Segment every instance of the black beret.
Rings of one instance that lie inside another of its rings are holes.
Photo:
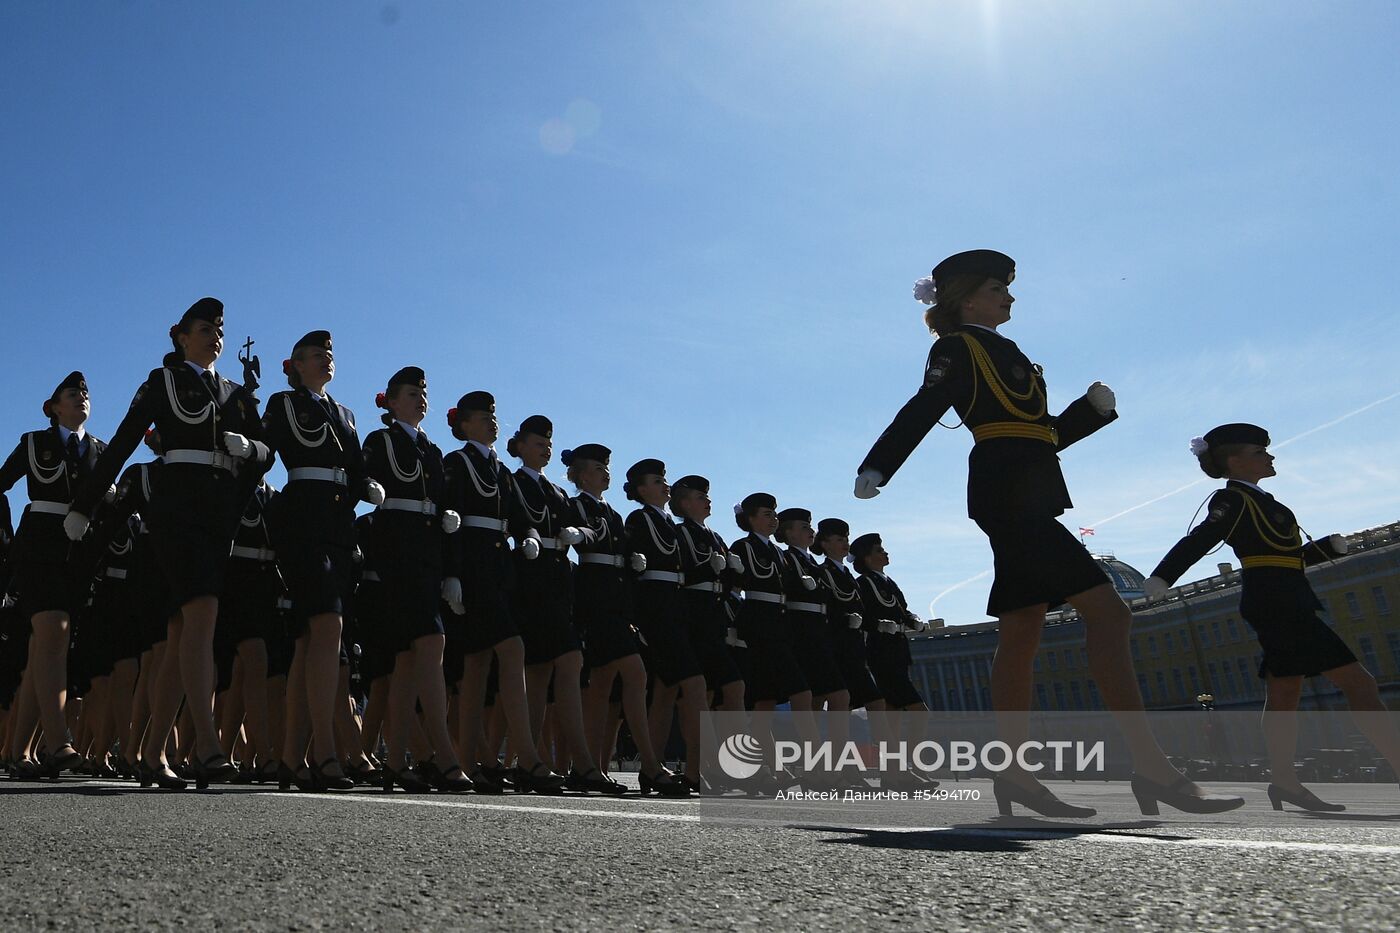
[[[998,280],[1007,285],[1011,284],[1015,275],[1015,263],[1009,256],[993,250],[979,249],[959,253],[948,257],[942,261],[931,271],[935,284],[946,281],[952,276],[970,274]]]
[[[604,445],[592,443],[587,443],[572,449],[565,449],[560,456],[560,461],[566,467],[570,466],[575,462],[581,460],[595,461],[606,465],[610,463],[611,450]]]
[[[757,492],[745,497],[740,504],[741,511],[745,514],[752,513],[760,509],[765,508],[777,510],[777,500],[771,493]]]
[[[1267,447],[1271,442],[1268,432],[1261,427],[1246,423],[1230,423],[1213,428],[1204,435],[1205,442],[1211,448],[1231,444],[1249,444]]]
[[[464,418],[468,412],[478,411],[495,413],[495,400],[491,393],[480,390],[466,393],[461,397],[454,409],[458,414],[458,418]]]
[[[534,434],[552,440],[553,423],[544,415],[532,415],[522,421],[517,432],[517,436],[528,434]]]
[[[704,494],[708,494],[710,489],[710,482],[707,478],[697,475],[688,475],[678,479],[671,484],[673,490],[692,490]]]
[[[799,508],[788,508],[779,512],[777,516],[779,521],[782,523],[793,521],[798,521],[810,523],[812,518],[812,514],[810,510]]]
[[[332,338],[330,332],[326,330],[317,330],[308,333],[302,337],[294,344],[293,353],[302,348],[320,348],[328,351],[332,351]]]
[[[873,551],[877,546],[882,546],[881,536],[877,533],[868,533],[858,537],[851,542],[850,549],[852,556],[857,559],[863,558]]]
[[[414,366],[405,366],[389,378],[388,387],[391,393],[396,386],[406,385],[426,388],[425,374],[421,368]]]
[[[79,371],[73,371],[60,382],[54,390],[51,396],[51,401],[57,401],[61,393],[66,389],[78,389],[82,391],[87,391],[87,385],[83,373]]]
[[[222,302],[212,297],[206,297],[198,300],[187,309],[182,316],[178,326],[182,328],[189,323],[195,320],[203,320],[218,326],[222,326],[224,306]]]
[[[850,536],[850,526],[845,520],[834,518],[825,518],[820,520],[816,527],[817,539],[833,536]]]
[[[635,484],[639,483],[646,475],[656,475],[665,476],[665,463],[652,457],[637,462],[627,470],[626,475],[628,482]]]

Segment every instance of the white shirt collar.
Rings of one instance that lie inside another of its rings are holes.
[[[666,520],[674,523],[675,519],[673,514],[666,508],[650,505],[646,505],[645,508],[648,508],[655,512]]]
[[[490,459],[495,458],[494,450],[490,447],[477,441],[468,439],[467,443],[475,448],[484,456]]]
[[[1268,494],[1263,488],[1256,484],[1245,480],[1231,478],[1229,481],[1237,483],[1253,488],[1261,493]]]
[[[196,373],[201,375],[207,372],[213,374],[217,377],[217,374],[215,370],[212,366],[207,369],[192,361],[186,359],[185,361],[187,365],[191,367]]]
[[[536,470],[527,466],[523,465],[520,468],[521,471],[528,475],[543,487],[544,476],[541,471]]]
[[[399,419],[395,419],[395,423],[401,426],[408,435],[416,441],[419,435],[423,433],[419,428]]]
[[[61,424],[57,426],[60,434],[61,440],[66,447],[68,437],[72,434],[76,434],[80,444],[84,442],[86,438],[85,428],[81,425],[76,431],[72,431]]]
[[[579,489],[580,495],[586,496],[591,499],[601,504],[605,504],[605,500],[601,497],[593,494],[587,490]]]
[[[981,329],[992,333],[1001,336],[994,328],[979,324],[967,323],[962,326]]]

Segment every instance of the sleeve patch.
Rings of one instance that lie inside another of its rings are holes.
[[[147,384],[143,383],[136,392],[129,407],[129,410],[135,408],[141,401],[147,390]]]
[[[951,368],[951,359],[945,356],[939,356],[932,359],[926,367],[924,382],[924,386],[934,386],[942,382],[947,376]]]

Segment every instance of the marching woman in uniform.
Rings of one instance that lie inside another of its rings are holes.
[[[629,551],[627,530],[622,517],[602,498],[611,481],[609,448],[599,444],[586,444],[560,454],[569,478],[580,492],[572,501],[576,524],[584,538],[576,547],[580,559],[575,578],[575,618],[583,637],[589,679],[584,700],[585,720],[594,759],[602,766],[609,762],[616,732],[610,729],[610,700],[614,683],[620,681],[622,710],[640,757],[639,785],[644,795],[653,789],[665,796],[689,796],[689,789],[663,766],[650,739],[646,700],[647,675],[632,622],[633,586],[626,573],[641,574],[648,568],[645,556]]]
[[[496,793],[501,787],[481,766],[495,766],[498,744],[489,745],[482,715],[493,659],[497,670],[497,704],[501,708],[518,762],[511,779],[519,792],[560,793],[564,779],[540,760],[533,737],[525,681],[525,649],[510,605],[515,582],[515,561],[506,539],[513,534],[521,561],[538,561],[542,552],[539,532],[532,527],[516,492],[514,478],[491,447],[499,433],[494,397],[486,391],[467,392],[447,414],[452,433],[464,446],[445,457],[446,501],[462,515],[462,531],[450,541],[442,593],[455,617],[465,615],[465,622],[457,620],[464,656],[461,671],[459,735],[463,754],[474,767],[473,782],[480,778],[483,792]]]
[[[112,441],[81,490],[64,523],[71,539],[83,535],[94,507],[154,421],[165,448],[162,480],[154,495],[147,520],[176,614],[171,617],[165,662],[159,676],[152,719],[143,750],[146,779],[166,788],[184,788],[184,782],[165,765],[165,745],[184,697],[195,728],[194,771],[198,787],[228,780],[236,771],[220,749],[213,713],[215,682],[213,636],[232,542],[245,502],[268,465],[270,454],[262,440],[255,399],[246,389],[218,375],[213,368],[223,348],[223,304],[206,297],[193,304],[169,331],[174,348],[137,392]]]
[[[650,670],[655,680],[649,718],[652,747],[663,750],[669,734],[678,689],[681,719],[681,731],[686,749],[686,766],[683,778],[691,790],[699,789],[701,768],[700,715],[707,708],[706,685],[681,604],[681,587],[684,581],[678,527],[666,509],[671,490],[665,479],[665,464],[658,459],[643,459],[629,468],[623,494],[641,506],[628,514],[625,525],[629,549],[644,556],[647,566],[637,582],[635,612],[639,628],[650,649]]]
[[[101,510],[101,526],[95,534],[105,547],[98,569],[89,621],[89,639],[99,646],[93,670],[94,693],[105,697],[105,707],[93,723],[93,774],[99,778],[116,774],[107,761],[113,741],[126,735],[129,728],[132,699],[140,650],[140,629],[135,592],[135,544],[137,519],[115,508]]]
[[[1344,693],[1358,725],[1395,770],[1400,770],[1400,736],[1386,713],[1375,680],[1338,635],[1317,615],[1322,606],[1307,580],[1304,567],[1345,555],[1348,541],[1341,534],[1305,544],[1294,513],[1258,485],[1264,478],[1276,476],[1268,432],[1253,424],[1235,423],[1218,426],[1190,444],[1203,472],[1214,479],[1227,479],[1226,486],[1210,497],[1207,517],[1169,551],[1143,587],[1150,599],[1162,599],[1171,583],[1222,541],[1229,544],[1242,563],[1241,614],[1255,631],[1264,653],[1258,676],[1266,683],[1264,726],[1272,779],[1267,792],[1275,811],[1285,802],[1311,811],[1340,811],[1345,806],[1323,802],[1299,782],[1294,765],[1297,739],[1296,714],[1305,677],[1323,675]]]
[[[43,744],[49,753],[47,768],[52,777],[82,760],[72,745],[64,715],[68,682],[67,661],[72,614],[86,598],[91,567],[86,558],[87,542],[77,543],[84,535],[65,536],[64,516],[85,483],[94,473],[105,447],[102,441],[88,435],[83,427],[91,410],[84,374],[73,371],[55,389],[42,408],[51,425],[47,429],[25,433],[0,470],[0,495],[26,478],[29,503],[22,516],[13,544],[13,587],[18,594],[20,615],[33,628],[29,638],[28,656],[11,725],[9,754],[22,775],[38,770],[25,756],[37,721],[44,731]],[[94,499],[109,498],[110,478],[103,482]]]
[[[353,583],[353,553],[355,545],[355,504],[363,499],[377,506],[385,500],[384,486],[367,475],[353,413],[325,392],[336,371],[330,332],[317,329],[298,339],[283,367],[290,389],[270,397],[263,418],[265,437],[288,471],[287,487],[271,502],[268,518],[277,550],[277,561],[287,585],[295,647],[288,679],[287,717],[282,745],[283,762],[296,772],[302,769],[309,729],[311,742],[310,781],[318,789],[348,790],[354,784],[342,771],[336,751],[334,721],[339,694],[342,625]]]
[[[849,523],[837,518],[825,518],[819,521],[811,551],[824,559],[817,569],[827,597],[827,617],[833,649],[848,696],[850,709],[865,708],[873,712],[882,712],[885,708],[883,697],[868,666],[864,629],[863,604],[858,581],[844,562],[850,552]]]
[[[438,789],[451,792],[470,791],[472,784],[457,762],[447,725],[446,691],[443,676],[444,633],[439,613],[445,535],[452,535],[460,526],[458,513],[445,508],[442,453],[419,428],[429,405],[423,370],[407,366],[391,376],[386,390],[375,401],[388,412],[380,418],[386,426],[368,435],[363,448],[367,475],[383,487],[385,496],[376,513],[370,532],[370,548],[375,557],[382,586],[384,621],[393,634],[394,659],[389,701],[388,756],[384,766],[384,790],[391,791],[395,784],[415,794],[432,788],[407,768],[406,752],[414,726],[416,704],[421,703],[424,728],[438,761]]]
[[[811,524],[811,511],[799,508],[789,508],[779,512],[776,540],[786,546],[785,556],[790,560],[791,572],[787,578],[785,614],[789,626],[794,652],[812,692],[814,710],[824,709],[844,715],[848,710],[850,696],[842,679],[835,657],[826,618],[828,595],[822,584],[823,578],[817,562],[808,551],[815,539],[815,531]],[[814,580],[814,586],[808,587],[806,580]]]
[[[924,321],[938,337],[929,354],[921,386],[884,431],[859,467],[855,494],[870,499],[887,483],[937,421],[953,407],[974,436],[968,483],[969,515],[989,537],[996,569],[987,612],[999,619],[999,643],[993,666],[992,693],[1002,739],[1015,748],[1028,740],[1034,660],[1048,606],[1068,601],[1084,618],[1091,670],[1107,707],[1115,712],[1131,750],[1142,794],[1192,812],[1218,812],[1242,805],[1243,798],[1205,794],[1171,765],[1150,733],[1134,676],[1128,636],[1132,615],[1088,551],[1056,520],[1071,504],[1056,454],[1116,419],[1115,398],[1109,387],[1097,382],[1058,416],[1050,414],[1042,371],[995,329],[1010,319],[1014,262],[993,250],[975,250],[948,257],[915,286],[915,297],[931,306]],[[1026,770],[1016,767],[999,775],[994,787],[1001,813],[1016,801],[1046,816],[1087,817],[1095,811],[1065,804]]]
[[[541,414],[525,418],[516,434],[508,442],[507,453],[521,460],[522,466],[514,472],[514,489],[527,524],[538,536],[540,557],[530,561],[517,552],[516,568],[515,611],[524,644],[525,676],[532,728],[538,750],[543,742],[547,708],[552,736],[559,747],[553,760],[567,759],[572,762],[563,786],[569,790],[622,794],[626,787],[607,778],[591,757],[584,725],[580,681],[583,659],[581,641],[573,623],[573,568],[567,557],[567,548],[583,540],[583,532],[570,524],[573,514],[567,493],[542,474],[552,457],[552,423]]]

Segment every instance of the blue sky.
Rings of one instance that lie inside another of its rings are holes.
[[[1076,506],[1066,525],[1098,525],[1092,543],[1147,571],[1183,531],[1210,486],[1203,483],[1106,523],[1102,520],[1202,477],[1186,450],[1187,439],[1224,420],[1258,421],[1281,441],[1399,391],[1400,332],[1387,273],[1396,266],[1399,6],[1388,3],[868,2],[498,4],[453,3],[0,4],[0,298],[7,343],[0,439],[43,425],[39,404],[70,368],[84,369],[94,395],[93,432],[108,437],[181,311],[205,293],[225,300],[230,344],[255,337],[269,395],[291,342],[313,327],[335,331],[339,374],[330,389],[374,428],[373,393],[405,363],[428,370],[433,437],[451,443],[441,415],[465,390],[490,388],[507,425],[539,412],[555,420],[557,449],[596,440],[614,448],[616,473],[646,455],[713,478],[717,528],[735,535],[727,505],[756,489],[883,534],[915,611],[991,566],[986,541],[965,516],[967,432],[934,432],[877,500],[850,497],[855,465],[919,381],[929,341],[910,287],[944,255],[970,247],[998,247],[1018,260],[1015,319],[1002,330],[1045,367],[1055,408],[1099,378],[1117,390],[1121,419],[1062,458]],[[1400,519],[1400,398],[1282,448],[1273,489],[1317,536]],[[989,577],[944,594],[932,611],[954,623],[982,620]],[[238,377],[231,351],[219,368]]]

